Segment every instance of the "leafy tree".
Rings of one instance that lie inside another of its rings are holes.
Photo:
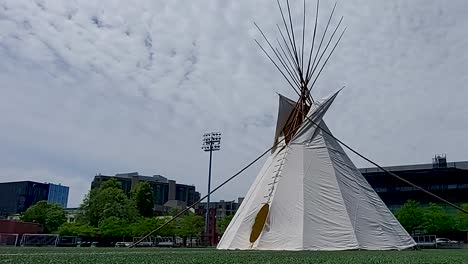
[[[457,229],[463,231],[468,231],[468,214],[464,213],[465,212],[458,211],[455,217],[456,217],[456,219]],[[464,210],[468,211],[468,204],[463,204],[462,207]]]
[[[145,182],[140,182],[131,193],[131,196],[141,216],[145,217],[149,217],[153,216],[153,210],[154,204],[153,195],[153,191],[149,183]]]
[[[85,225],[74,223],[63,223],[58,229],[56,233],[57,233],[62,236],[71,236],[90,237],[94,237],[96,236],[98,232],[97,228],[95,228],[85,224]]]
[[[106,181],[102,182],[99,188],[99,189],[103,189],[112,188],[122,189],[122,187],[121,183],[116,180],[117,179],[112,178]]]
[[[138,237],[146,235],[155,229],[167,222],[170,218],[163,217],[145,218],[141,217],[136,222],[131,225],[132,235]],[[175,235],[175,226],[174,221],[165,227],[159,230],[153,235],[167,236],[171,236]]]
[[[176,235],[177,221],[172,221],[163,228],[161,229],[156,233],[153,235],[168,236],[174,236]],[[158,222],[156,226],[157,227],[158,227],[172,219],[172,217],[164,216],[159,216],[158,218],[157,216]]]
[[[204,226],[204,219],[202,216],[191,213],[187,215],[186,215],[178,221],[177,235],[184,237],[200,236],[203,230]]]
[[[45,224],[47,215],[46,212],[49,207],[49,205],[47,201],[40,201],[35,204],[29,207],[20,217],[22,221],[39,223],[39,224],[43,225]]]
[[[56,231],[62,224],[66,222],[66,218],[64,209],[60,205],[52,203],[48,203],[47,201],[40,201],[28,208],[20,217],[22,221],[40,223],[43,227],[45,233],[51,233]]]
[[[132,237],[131,230],[129,227],[129,223],[125,220],[121,218],[114,216],[110,216],[100,221],[99,225],[99,229],[100,233],[103,237],[116,238],[120,238],[125,239],[125,237]]]
[[[224,234],[225,231],[231,221],[233,217],[233,215],[229,215],[221,219],[217,222],[217,232],[220,234]]]
[[[176,208],[170,208],[168,212],[168,215],[171,216],[175,216],[182,210],[180,210]]]
[[[120,219],[124,222],[133,222],[138,216],[138,212],[134,203],[125,194],[116,180],[112,179],[102,183],[99,188],[91,190],[84,200],[80,208],[83,213],[83,219],[79,221],[88,224],[93,227],[98,227],[102,221],[110,217],[116,217]]]
[[[436,204],[431,203],[425,211],[423,219],[425,220],[423,225],[427,232],[431,234],[438,234],[448,232],[455,230],[456,225],[454,220],[452,216],[445,212],[445,210],[440,206]]]
[[[196,237],[200,236],[203,230],[204,226],[204,218],[201,216],[197,215],[193,213],[189,213],[179,220],[177,224],[176,235],[177,235],[183,238],[183,243],[185,247],[187,244],[187,238],[190,237]]]
[[[89,211],[90,203],[90,199],[91,197],[96,195],[97,191],[97,189],[91,189],[85,196],[80,206],[79,205],[78,213],[76,216],[76,223],[80,223],[83,224],[91,222],[90,218],[91,218],[90,212]]]
[[[406,230],[410,234],[414,232],[417,228],[422,226],[424,222],[424,211],[418,202],[411,200],[409,200],[397,211],[396,216],[399,221]]]

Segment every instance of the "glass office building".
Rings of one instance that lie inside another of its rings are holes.
[[[412,165],[384,167],[389,171],[453,203],[458,204],[468,203],[468,161],[456,162],[447,162],[445,156],[435,156],[433,163]],[[440,201],[429,195],[403,182],[376,168],[362,168],[360,171],[388,207],[395,212],[408,200],[414,200],[420,202],[421,204],[440,203]],[[449,206],[448,210],[453,211]]]
[[[69,187],[60,185],[53,184],[49,183],[49,188],[47,201],[51,203],[55,203],[60,205],[64,208],[67,208],[68,197],[69,193]]]
[[[22,213],[28,209],[32,205],[33,205],[39,201],[45,200],[52,203],[56,203],[66,208],[68,199],[69,187],[65,186],[48,183],[42,183],[30,181],[19,181],[17,182],[10,182],[0,183],[0,217],[5,217],[9,215]]]

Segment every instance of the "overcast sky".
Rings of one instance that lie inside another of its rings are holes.
[[[201,1],[33,0],[0,0],[0,176],[2,181],[27,180],[59,183],[70,186],[69,206],[78,206],[96,173],[111,174],[136,171],[144,175],[160,174],[184,184],[195,184],[198,191],[205,195],[209,156],[200,149],[202,133],[213,130],[222,132],[222,150],[214,154],[213,185],[217,185],[272,145],[278,98],[276,92],[295,98],[294,93],[252,40],[261,37],[252,24],[255,20],[271,37],[280,18],[275,1],[266,0]],[[323,97],[346,85],[325,118],[331,130],[339,138],[382,165],[398,165],[430,162],[435,153],[446,153],[450,161],[468,160],[468,107],[466,103],[468,76],[468,3],[464,0],[438,1],[421,0],[405,1],[339,1],[336,14],[343,15],[348,30],[313,91],[314,98]],[[259,163],[217,193],[215,199],[234,199],[245,194],[259,168]],[[320,20],[322,30],[331,8],[331,1],[322,1]],[[293,16],[299,16],[302,2],[293,1]],[[355,156],[350,156],[358,167],[371,166]],[[316,1],[308,1],[308,7],[312,8]]]

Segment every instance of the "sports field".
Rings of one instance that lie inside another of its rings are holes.
[[[401,252],[393,251],[388,252],[362,251],[332,252],[280,252],[236,251],[220,251],[213,249],[132,249],[121,248],[117,249],[111,248],[0,248],[0,263],[75,263],[85,264],[102,263],[136,263],[140,264],[149,263],[277,263],[281,264],[296,263],[396,263],[404,263],[468,263],[468,250],[437,250],[405,251]]]

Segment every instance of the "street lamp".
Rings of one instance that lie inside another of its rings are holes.
[[[203,135],[202,146],[201,148],[206,152],[210,152],[209,164],[208,183],[208,189],[207,204],[206,211],[205,230],[205,234],[208,235],[208,239],[210,244],[211,244],[211,242],[209,234],[209,215],[210,203],[211,181],[211,170],[212,156],[212,152],[215,151],[220,150],[221,133],[219,132],[209,132],[211,133],[206,133]]]

